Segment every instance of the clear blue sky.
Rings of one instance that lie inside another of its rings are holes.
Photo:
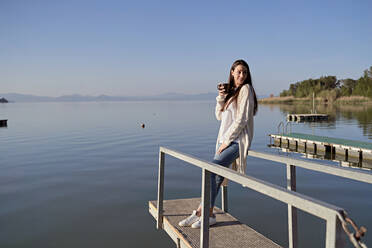
[[[294,82],[326,75],[334,75],[340,78],[359,78],[364,70],[372,66],[372,1],[237,1],[79,1],[0,0],[0,93],[13,92],[40,95],[57,96],[76,93],[87,95],[151,95],[169,92],[188,93],[202,93],[215,91],[217,82],[226,80],[230,66],[235,59],[242,58],[249,63],[255,88],[258,94],[277,94]]]

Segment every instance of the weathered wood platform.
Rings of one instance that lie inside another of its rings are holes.
[[[302,122],[303,121],[317,121],[326,120],[328,119],[328,115],[326,114],[288,114],[287,116],[287,120],[290,121]]]
[[[274,139],[274,143],[277,143],[279,146],[286,145],[288,148],[292,146],[296,148],[296,149],[301,148],[304,152],[308,153],[309,151],[316,154],[320,151],[329,151],[335,154],[340,154],[344,156],[346,161],[353,158],[353,157],[358,159],[355,161],[360,161],[360,162],[364,159],[372,160],[372,143],[359,141],[336,138],[299,133],[288,133],[284,134],[270,134],[269,136]]]
[[[269,147],[279,149],[283,152],[288,152],[301,154],[304,158],[313,159],[329,160],[337,163],[343,167],[349,167],[361,169],[372,170],[372,159],[364,159],[360,162],[358,157],[346,157],[345,154],[333,153],[329,151],[322,151],[320,150],[315,153],[313,151],[309,151],[305,152],[304,147],[302,147],[291,145],[290,147],[285,143],[281,144],[278,142],[273,143],[275,144],[270,144]]]
[[[210,227],[210,234],[209,247],[224,248],[241,248],[245,247],[250,248],[275,248],[282,247],[264,236],[248,226],[240,222],[229,214],[224,212],[220,208],[215,207],[214,211],[216,215],[217,222],[218,223]],[[181,247],[196,248],[200,247],[200,229],[194,229],[190,227],[182,227],[178,226],[179,221],[185,218],[191,214],[193,210],[197,208],[201,198],[191,198],[189,199],[165,200],[164,203],[164,217],[163,228],[177,245],[177,247]],[[149,201],[149,211],[156,220],[157,218],[157,206],[156,201]]]

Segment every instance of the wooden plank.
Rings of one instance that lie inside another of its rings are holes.
[[[329,116],[326,114],[288,114],[287,116],[287,120],[290,121],[294,121],[298,122],[305,121],[312,121],[323,120],[327,120]]]
[[[177,245],[177,247],[184,248],[192,248],[186,241],[179,238],[180,236],[179,232],[175,229],[174,228],[166,218],[165,217],[163,224],[163,230],[167,232],[167,233],[170,237]],[[156,219],[157,217],[157,209],[153,205],[149,204],[149,211],[152,216]]]
[[[360,150],[361,149],[368,150],[372,150],[372,143],[368,142],[365,142],[354,140],[343,139],[330,137],[313,135],[309,134],[299,133],[290,133],[286,134],[281,134],[277,135],[278,139],[279,137],[289,139],[287,138],[303,139],[310,140],[316,142],[321,142],[326,144],[341,145],[348,146],[350,150],[351,149],[356,149]]]
[[[248,226],[240,222],[235,218],[229,214],[224,212],[216,206],[214,210],[218,222],[214,226],[210,227],[210,232],[209,247],[224,248],[241,248],[245,247],[250,248],[275,248],[282,247],[277,244]],[[200,198],[192,198],[190,199],[164,200],[164,210],[164,229],[169,235],[175,243],[180,242],[181,247],[185,247],[196,248],[200,247],[200,229],[194,229],[190,227],[179,227],[178,222],[187,217],[192,211],[192,210],[197,208],[200,202]],[[155,201],[149,201],[149,210],[155,219],[157,219],[157,208],[156,210],[157,202]]]

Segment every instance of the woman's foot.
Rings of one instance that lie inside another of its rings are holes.
[[[191,227],[197,229],[195,228],[200,228],[201,226],[201,221],[202,217],[199,217],[197,221],[192,224]],[[209,226],[211,226],[215,224],[216,224],[216,217],[214,216],[210,216],[209,219]]]
[[[179,222],[179,226],[183,227],[190,226],[194,223],[198,221],[199,219],[199,217],[196,210],[194,210],[192,214],[190,216],[183,220]]]

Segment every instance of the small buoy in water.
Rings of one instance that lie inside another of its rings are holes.
[[[142,128],[145,128],[145,124],[143,122],[141,125]]]

